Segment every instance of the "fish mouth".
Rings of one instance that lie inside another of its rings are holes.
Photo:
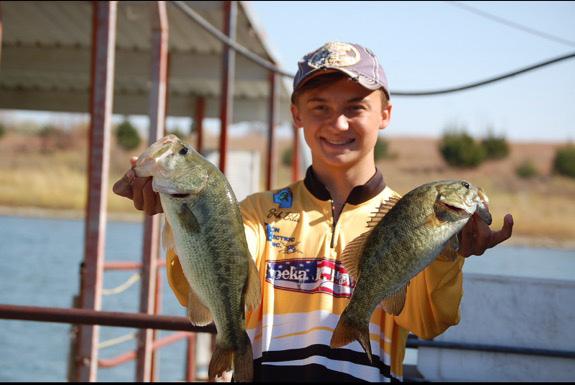
[[[447,203],[442,201],[438,201],[437,204],[451,211],[455,212],[461,216],[463,216],[467,214],[470,214],[466,209],[453,205]]]

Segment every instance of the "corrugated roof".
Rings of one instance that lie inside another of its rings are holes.
[[[90,72],[92,20],[92,3],[87,1],[4,1],[0,4],[3,21],[3,37],[0,68],[0,108],[79,112],[88,112]],[[206,117],[218,117],[223,44],[203,29],[175,6],[168,3],[169,41],[170,62],[168,116],[193,116],[196,96],[206,97]],[[152,2],[138,1],[118,1],[114,98],[114,113],[147,115],[151,66],[150,54],[151,26],[150,21]],[[237,53],[234,98],[234,121],[267,120],[268,71]],[[243,3],[238,3],[237,42],[268,61],[274,61],[265,41]],[[221,31],[223,20],[223,1],[188,1],[187,4]],[[280,120],[289,120],[288,102],[289,92],[284,82],[280,82]]]

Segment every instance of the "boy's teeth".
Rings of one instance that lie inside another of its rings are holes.
[[[331,144],[338,145],[340,145],[344,144],[351,143],[352,139],[342,140],[334,140],[326,139],[327,142]]]

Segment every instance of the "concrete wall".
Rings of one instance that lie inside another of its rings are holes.
[[[575,281],[528,278],[464,273],[464,294],[461,306],[461,320],[459,325],[452,327],[434,340],[438,341],[459,342],[568,351],[575,352]],[[433,348],[418,348],[418,369],[426,380],[436,381],[575,381],[575,359],[557,358],[540,356]]]

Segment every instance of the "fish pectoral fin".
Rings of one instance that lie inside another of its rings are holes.
[[[248,275],[246,283],[245,294],[245,304],[249,310],[253,310],[258,307],[261,301],[261,286],[259,274],[255,263],[250,256],[248,264]]]
[[[175,243],[172,229],[167,220],[163,221],[165,222],[162,231],[162,243],[164,250],[173,249],[175,250]]]
[[[199,223],[196,217],[192,211],[188,204],[185,203],[181,205],[180,211],[177,213],[178,220],[183,228],[190,234],[195,234],[201,232],[201,228]]]
[[[191,323],[195,326],[203,326],[207,325],[213,321],[213,317],[210,311],[204,304],[198,296],[191,287],[188,293],[188,299],[186,308],[187,312],[187,316]]]
[[[451,237],[446,244],[445,248],[441,252],[438,258],[445,261],[454,261],[458,258],[459,242],[458,234],[457,233]]]
[[[383,309],[389,314],[395,315],[399,315],[403,309],[405,304],[407,288],[407,284],[406,284],[387,297],[383,299],[382,304]]]
[[[353,279],[357,280],[359,276],[359,261],[365,247],[366,240],[371,232],[371,230],[368,230],[347,244],[345,248],[340,257],[340,259],[348,272]]]

